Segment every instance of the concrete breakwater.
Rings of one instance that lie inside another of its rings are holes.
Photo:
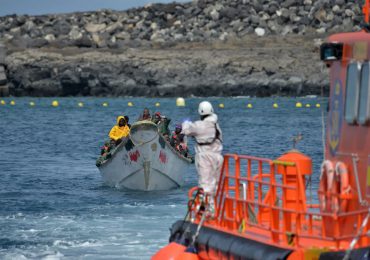
[[[328,87],[327,75],[318,58],[318,45],[330,32],[359,30],[361,7],[353,1],[335,0],[295,0],[275,1],[219,0],[215,1],[201,0],[187,3],[153,4],[145,7],[123,11],[103,10],[96,12],[35,16],[16,15],[0,17],[0,36],[5,42],[9,51],[5,61],[10,93],[14,95],[56,96],[83,95],[109,96],[126,95],[142,96],[209,95],[255,95],[259,96],[320,94],[322,86]]]

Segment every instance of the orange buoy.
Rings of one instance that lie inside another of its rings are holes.
[[[319,189],[319,196],[320,208],[322,212],[331,212],[333,206],[331,202],[332,202],[331,193],[332,193],[335,170],[332,162],[328,160],[326,160],[322,163],[321,167],[321,171]],[[328,197],[328,193],[330,194]]]
[[[339,195],[334,198],[334,211],[337,213],[342,213],[347,211],[348,201],[348,196],[350,195],[351,191],[351,187],[349,183],[349,175],[347,165],[342,162],[337,162],[336,164],[335,171],[336,179],[338,187],[337,188],[337,195]]]
[[[159,250],[151,259],[153,260],[157,260],[176,259],[183,259],[178,257],[185,252],[186,248],[184,245],[179,244],[175,242],[171,242],[171,243]],[[188,259],[192,259],[190,258],[185,258]]]

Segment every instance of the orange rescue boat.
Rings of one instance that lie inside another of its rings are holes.
[[[321,166],[320,184],[318,190],[319,203],[312,203],[312,194],[308,194],[306,187],[311,177],[312,160],[295,149],[274,160],[234,154],[224,155],[224,162],[215,199],[216,214],[211,218],[201,211],[199,191],[196,187],[189,191],[189,210],[185,220],[176,222],[171,229],[170,244],[159,251],[152,259],[345,259],[370,259],[370,85],[370,25],[369,21],[370,7],[369,0],[366,0],[363,10],[365,21],[362,32],[334,34],[321,47],[321,58],[330,70],[330,87],[329,110],[327,124],[325,158]]]

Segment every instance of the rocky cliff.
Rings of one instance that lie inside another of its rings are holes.
[[[112,96],[123,95],[145,96],[210,95],[255,95],[259,96],[320,94],[322,86],[328,87],[328,82],[326,72],[318,58],[318,46],[329,32],[358,30],[361,19],[360,7],[354,1],[334,0],[278,0],[272,1],[250,0],[195,0],[189,3],[153,4],[141,8],[124,11],[103,10],[95,12],[35,16],[10,16],[0,17],[0,38],[7,44],[8,52],[5,64],[11,95],[59,96],[82,95]]]

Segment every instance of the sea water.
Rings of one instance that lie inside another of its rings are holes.
[[[197,106],[204,98],[194,98],[186,99],[186,107],[176,107],[175,99],[119,98],[58,98],[59,106],[53,107],[51,98],[6,98],[7,105],[0,105],[0,259],[147,259],[161,247],[168,243],[169,229],[172,223],[184,217],[187,207],[187,190],[197,184],[197,175],[193,164],[185,175],[186,185],[179,189],[157,192],[144,192],[121,190],[105,186],[95,165],[95,161],[111,127],[116,123],[116,117],[120,115],[128,115],[132,124],[146,106],[153,112],[158,111],[171,119],[171,128],[185,120],[198,120]],[[323,157],[322,136],[322,112],[326,113],[326,99],[318,98],[241,98],[208,98],[213,104],[218,115],[224,138],[224,152],[252,155],[261,157],[276,158],[293,147],[292,137],[298,134],[303,134],[303,140],[298,143],[297,148],[314,159],[314,168],[312,181],[315,198],[319,175],[319,167]],[[303,103],[303,108],[295,108],[296,101]],[[194,142],[190,139],[189,144],[192,152]],[[273,108],[273,103],[278,104],[278,108]],[[8,105],[14,99],[15,105]],[[132,102],[133,106],[129,107],[127,102]],[[252,108],[247,108],[247,104],[252,104]],[[321,104],[321,108],[317,108],[315,104]],[[83,107],[78,106],[79,102],[83,103]],[[29,102],[34,102],[34,106],[30,106]],[[219,108],[219,104],[223,104],[224,108]],[[160,107],[154,106],[159,101]]]

